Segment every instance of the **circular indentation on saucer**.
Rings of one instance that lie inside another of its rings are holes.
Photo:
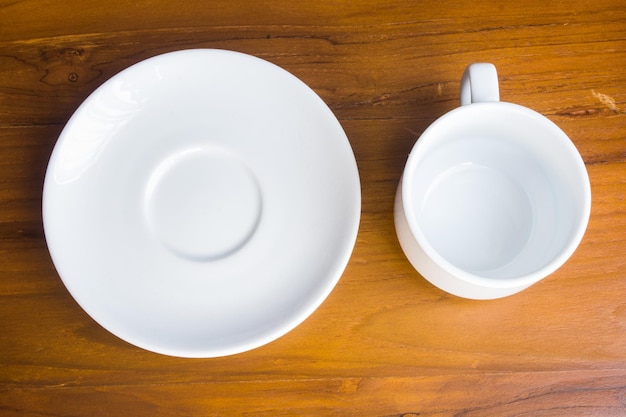
[[[195,260],[211,260],[225,257],[239,249],[253,234],[260,217],[261,209],[261,194],[255,177],[248,167],[234,155],[220,150],[193,149],[181,152],[168,158],[158,165],[149,182],[146,197],[146,217],[153,233],[168,249],[181,256]]]

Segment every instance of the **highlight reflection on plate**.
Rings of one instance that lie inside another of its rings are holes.
[[[322,303],[342,275],[355,243],[360,214],[360,186],[356,163],[349,143],[338,121],[319,97],[296,77],[268,62],[245,54],[220,50],[200,49],[174,52],[151,58],[132,66],[107,81],[85,100],[68,122],[55,147],[49,163],[44,186],[43,215],[46,238],[55,267],[72,296],[93,319],[120,338],[145,349],[164,354],[185,357],[213,357],[240,353],[273,341],[301,323]]]

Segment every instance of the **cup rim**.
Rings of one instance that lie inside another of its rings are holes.
[[[415,171],[417,164],[421,158],[422,150],[428,146],[431,141],[430,133],[443,123],[447,123],[448,119],[462,112],[474,111],[483,111],[487,108],[498,108],[505,111],[522,112],[526,115],[542,122],[563,144],[564,148],[568,149],[568,155],[577,169],[583,198],[581,215],[575,231],[567,244],[554,257],[541,267],[529,273],[509,278],[495,278],[483,276],[463,269],[455,265],[437,252],[427,239],[414,216],[409,216],[408,213],[414,212],[412,201],[408,193],[402,193],[402,202],[408,226],[413,237],[424,252],[437,266],[453,277],[481,287],[490,288],[506,288],[525,287],[535,283],[556,271],[571,257],[581,242],[587,228],[591,212],[591,188],[588,173],[583,160],[574,143],[562,129],[545,116],[531,109],[514,103],[499,101],[495,102],[481,102],[460,106],[444,114],[424,130],[409,154],[401,181],[402,190],[409,190],[414,180],[414,175],[406,175]]]

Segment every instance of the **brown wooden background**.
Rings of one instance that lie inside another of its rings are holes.
[[[436,1],[196,1],[98,1],[0,0],[0,416],[316,415],[393,416],[626,416],[626,3],[622,1]],[[65,122],[84,98],[112,75],[138,61],[168,51],[196,47],[230,49],[255,55],[286,68],[313,88],[335,112],[350,139],[360,168],[363,201],[361,226],[353,256],[339,284],[319,309],[298,328],[267,346],[232,357],[196,360],[167,357],[140,350],[114,337],[92,321],[69,296],[50,261],[42,231],[40,198],[47,159]],[[502,99],[528,106],[548,116],[570,135],[586,162],[592,185],[593,207],[588,231],[578,251],[562,269],[530,289],[506,299],[482,302],[464,300],[445,294],[421,279],[404,258],[394,235],[392,214],[393,196],[407,153],[427,125],[458,104],[459,79],[466,64],[480,61],[494,62],[499,70]]]

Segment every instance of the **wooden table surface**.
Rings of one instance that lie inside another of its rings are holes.
[[[199,416],[220,415],[511,416],[626,416],[626,3],[622,1],[490,1],[440,0],[433,2],[382,0],[322,1],[93,1],[0,1],[0,416]],[[141,60],[165,52],[188,48],[219,48],[245,52],[273,62],[299,77],[324,99],[344,127],[358,162],[362,187],[362,219],[354,251],[341,280],[319,309],[296,329],[268,345],[229,358],[185,359],[155,354],[130,345],[102,329],[72,299],[55,270],[44,240],[41,213],[41,193],[46,164],[63,125],[85,97],[117,72]],[[489,61],[499,69],[502,100],[529,106],[553,120],[570,136],[585,160],[592,186],[593,206],[587,233],[575,255],[554,274],[520,294],[493,301],[469,301],[451,296],[430,285],[412,269],[398,245],[393,226],[393,196],[408,152],[423,130],[438,117],[459,105],[459,78],[467,63]]]

